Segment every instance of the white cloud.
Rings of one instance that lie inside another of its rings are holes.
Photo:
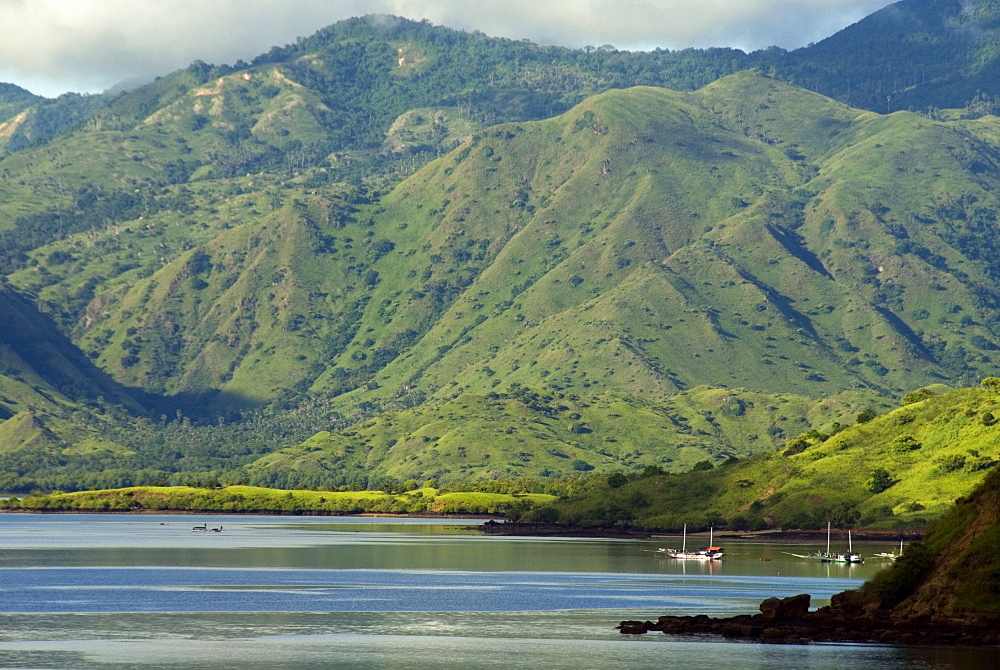
[[[13,82],[46,96],[69,90],[97,92],[127,78],[163,75],[197,60],[222,64],[252,58],[274,46],[286,44],[343,18],[371,13],[390,13],[466,30],[479,30],[487,34],[575,47],[610,43],[624,49],[730,46],[751,50],[775,44],[791,49],[820,39],[890,3],[886,0],[546,0],[265,0],[0,0],[0,81]]]

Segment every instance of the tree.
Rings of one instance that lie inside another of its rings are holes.
[[[803,452],[810,445],[805,439],[797,438],[787,443],[787,447],[783,453],[786,456],[792,456]]]
[[[878,494],[893,486],[896,482],[891,476],[889,472],[883,468],[876,468],[873,472],[868,484],[868,489],[874,494]]]
[[[857,416],[857,423],[860,424],[866,423],[872,420],[878,416],[877,412],[870,408],[866,408],[860,412]]]
[[[851,528],[857,523],[861,515],[857,507],[853,503],[844,502],[833,507],[830,511],[830,516],[829,520],[832,526],[843,528]]]
[[[624,474],[620,472],[615,472],[608,475],[607,482],[610,488],[619,488],[624,485],[628,482],[628,478]]]

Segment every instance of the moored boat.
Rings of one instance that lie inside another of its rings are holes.
[[[899,552],[879,552],[873,555],[874,558],[881,558],[886,559],[894,561],[902,555],[904,542],[901,538],[900,543]]]
[[[830,547],[830,540],[831,526],[828,522],[827,546],[825,551],[818,551],[803,555],[786,552],[784,552],[796,557],[817,560],[825,562],[856,564],[863,563],[864,559],[860,554],[853,551],[850,529],[848,535],[849,546],[848,551],[843,553],[831,552]]]
[[[681,550],[666,548],[659,548],[657,553],[671,558],[697,560],[721,560],[725,553],[723,548],[719,546],[714,546],[714,527],[710,527],[710,546],[699,549],[695,551],[688,551],[686,548],[686,523],[683,528],[682,545]]]

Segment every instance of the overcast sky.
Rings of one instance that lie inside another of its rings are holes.
[[[128,78],[152,79],[201,60],[215,64],[230,64],[239,59],[249,60],[275,46],[285,45],[343,18],[371,13],[395,14],[464,30],[479,30],[487,34],[572,47],[611,44],[620,49],[636,49],[730,46],[749,51],[773,45],[793,49],[822,39],[892,2],[888,0],[0,0],[0,81],[17,84],[37,94],[52,97],[67,91],[100,92]]]

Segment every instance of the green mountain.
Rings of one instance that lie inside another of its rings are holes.
[[[966,108],[972,115],[995,111],[1000,63],[996,46],[1000,24],[1000,4],[994,0],[905,0],[890,5],[817,44],[772,58],[773,66],[783,74],[793,77],[796,84],[863,108],[881,112],[909,109],[925,111],[929,108]]]
[[[959,499],[969,494],[1000,461],[996,438],[1000,401],[995,387],[911,394],[904,406],[830,435],[813,431],[789,441],[786,450],[726,463],[712,469],[670,475],[654,469],[638,473],[597,478],[590,490],[533,513],[534,519],[586,526],[628,526],[652,529],[679,529],[683,524],[748,529],[769,527],[820,528],[831,522],[838,527],[917,528],[945,513]]]
[[[236,403],[265,404],[295,389],[372,401],[414,392],[438,396],[517,383],[534,387],[668,393],[706,383],[820,397],[855,387],[895,393],[939,380],[967,381],[992,370],[996,296],[990,223],[996,199],[992,119],[941,123],[908,113],[880,118],[757,75],[730,77],[691,95],[643,88],[605,93],[550,121],[503,126],[480,133],[378,199],[292,182],[271,202],[259,191],[232,193],[240,179],[189,187],[188,205],[205,198],[206,218],[164,208],[137,225],[79,235],[28,254],[38,264],[11,275],[12,283],[42,299],[104,368],[123,382],[163,393],[232,393]]]
[[[338,185],[309,188],[311,175],[294,176],[275,189],[267,176],[197,181],[156,195],[145,217],[33,250],[10,281],[22,291],[36,294],[91,356],[121,382],[166,395],[195,398],[206,413],[265,405],[300,392],[327,398],[334,413],[507,388],[514,383],[551,392],[669,395],[703,383],[820,398],[855,388],[891,395],[939,380],[957,383],[991,373],[996,295],[990,223],[995,203],[994,120],[938,122],[907,112],[881,118],[753,73],[731,76],[693,94],[643,88],[601,93],[554,120],[485,129],[384,195]]]
[[[471,35],[402,20],[354,18],[243,64],[214,67],[200,62],[129,93],[40,101],[13,86],[0,90],[0,112],[22,120],[4,126],[9,141],[0,163],[0,265],[14,297],[46,323],[56,356],[37,349],[18,359],[18,375],[36,377],[87,411],[75,414],[81,437],[60,437],[37,412],[43,403],[6,402],[8,443],[27,444],[38,422],[63,449],[96,435],[130,453],[115,465],[171,480],[190,471],[207,480],[231,472],[266,484],[399,476],[487,477],[658,466],[677,469],[773,449],[796,434],[929,384],[967,385],[993,373],[1000,330],[995,235],[1000,128],[984,96],[976,110],[867,113],[780,80],[806,81],[809,53],[823,53],[828,69],[811,71],[818,89],[850,70],[863,36],[885,29],[888,43],[958,26],[991,31],[989,3],[902,2],[814,47],[798,51],[579,52]],[[109,465],[69,454],[48,465],[10,466],[22,477],[72,483],[73,471],[106,472]],[[936,70],[927,89],[975,80],[964,65],[953,80]],[[548,399],[541,414],[520,393]],[[736,403],[704,399],[705,385]],[[732,426],[715,416],[724,408],[735,413]],[[838,412],[815,409],[827,397]]]

